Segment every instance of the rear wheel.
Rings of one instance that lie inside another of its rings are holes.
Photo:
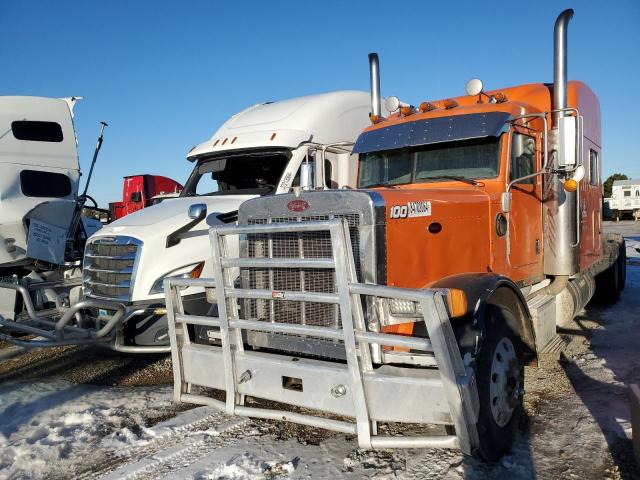
[[[477,425],[480,443],[477,454],[486,461],[494,461],[510,450],[522,413],[522,396],[524,385],[524,372],[521,359],[521,342],[507,325],[514,324],[515,319],[510,311],[490,304],[487,308],[487,333],[476,363],[476,371],[480,408],[479,417]]]
[[[624,290],[626,282],[626,242],[623,240],[620,247],[618,259],[619,265],[619,291]]]
[[[594,297],[595,301],[602,304],[612,304],[616,303],[618,299],[626,281],[626,247],[624,241],[620,247],[619,256],[614,263],[607,269],[595,277],[596,283],[596,287]]]

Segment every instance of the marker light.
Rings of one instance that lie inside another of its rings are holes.
[[[497,103],[502,103],[507,101],[508,100],[506,95],[504,93],[500,92],[499,92],[494,95],[494,98]]]
[[[406,116],[410,115],[415,112],[411,106],[402,106],[400,110],[402,115]]]
[[[370,114],[370,121],[374,124],[379,122],[380,121],[380,117],[377,115]]]
[[[461,317],[467,313],[468,304],[467,299],[465,293],[461,290],[453,288],[449,290],[447,298],[448,305],[451,317]]]
[[[419,109],[423,112],[427,112],[436,108],[432,103],[428,102],[423,102],[419,105]]]
[[[442,102],[442,104],[445,109],[450,109],[455,107],[458,106],[458,103],[452,99],[447,99]]]
[[[570,178],[565,181],[563,186],[564,186],[565,191],[570,192],[575,192],[578,188],[578,183],[575,179],[571,178]]]

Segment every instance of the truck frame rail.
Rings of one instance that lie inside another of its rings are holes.
[[[361,448],[422,448],[429,447],[458,448],[470,455],[478,445],[477,423],[479,404],[473,369],[464,364],[451,326],[445,301],[446,290],[431,289],[417,290],[358,283],[347,224],[338,219],[278,224],[213,226],[210,230],[214,267],[214,279],[191,279],[169,278],[164,281],[173,367],[175,401],[209,405],[232,415],[283,420],[356,435]],[[228,255],[226,237],[282,232],[330,232],[333,258],[242,258]],[[239,300],[248,298],[298,302],[310,301],[334,304],[339,309],[342,328],[272,322],[242,317]],[[335,293],[238,288],[236,283],[238,268],[274,268],[332,269],[335,274]],[[428,334],[427,339],[367,330],[362,299],[368,296],[385,299],[398,299],[420,303]],[[345,350],[346,362],[326,361],[283,354],[245,349],[242,335],[248,331],[273,332],[288,335],[320,337],[340,342]],[[439,368],[414,369],[372,364],[370,348],[372,344],[432,353]],[[401,436],[378,435],[378,422],[429,423],[455,426],[455,435]],[[180,290],[192,286],[204,287],[217,303],[218,316],[185,315]],[[245,406],[245,396],[275,401],[321,412],[312,414]],[[219,328],[219,345],[204,345],[191,342],[189,331],[192,324]],[[203,394],[192,394],[193,385],[225,391],[225,401],[220,401]],[[355,419],[356,422],[327,418],[327,414]]]

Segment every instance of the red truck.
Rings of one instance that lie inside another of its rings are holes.
[[[177,196],[183,189],[182,185],[171,179],[163,176],[146,174],[141,175],[125,176],[124,181],[122,201],[109,203],[110,216],[111,220],[116,220],[134,212],[154,204],[154,200],[164,197]]]

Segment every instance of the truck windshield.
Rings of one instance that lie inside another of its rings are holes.
[[[264,195],[271,193],[276,190],[276,186],[290,158],[290,152],[265,152],[261,153],[239,154],[224,157],[218,157],[199,159],[180,196],[182,197],[195,196],[226,195],[245,195],[249,194]]]
[[[395,185],[445,180],[454,178],[483,179],[497,177],[499,169],[499,161],[500,139],[495,137],[435,144],[406,149],[366,153],[360,153],[358,181],[358,188],[369,188],[374,186]]]

